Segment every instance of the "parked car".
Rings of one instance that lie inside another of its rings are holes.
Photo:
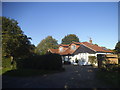
[[[78,64],[79,63],[75,63],[74,61],[73,65],[77,66]]]

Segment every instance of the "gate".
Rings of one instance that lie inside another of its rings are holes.
[[[118,56],[115,54],[98,54],[97,56],[98,66],[99,68],[102,67],[103,63],[103,61],[107,62],[104,64],[118,64]]]

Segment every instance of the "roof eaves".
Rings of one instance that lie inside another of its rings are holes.
[[[52,53],[54,52],[50,49],[48,50]]]

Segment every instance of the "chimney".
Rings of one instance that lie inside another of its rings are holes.
[[[92,39],[90,38],[89,42],[92,44]]]

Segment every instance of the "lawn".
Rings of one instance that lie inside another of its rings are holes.
[[[4,69],[0,69],[0,75],[4,74],[6,72],[11,70],[11,68],[2,68]]]

